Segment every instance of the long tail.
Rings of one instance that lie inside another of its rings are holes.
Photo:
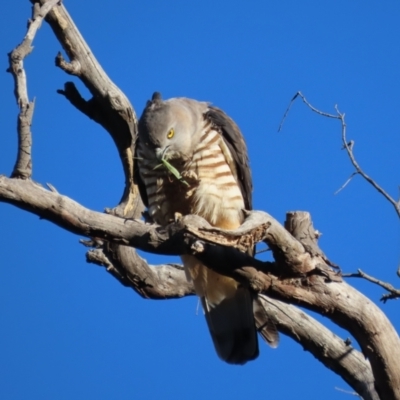
[[[249,289],[238,287],[233,297],[226,298],[218,304],[211,306],[205,297],[201,298],[206,318],[213,342],[217,353],[220,358],[230,364],[243,364],[258,357],[259,352],[257,334],[253,312],[253,299]]]
[[[219,274],[207,268],[192,256],[184,255],[182,257],[188,279],[193,281],[196,293],[201,299],[207,322],[217,354],[223,360],[232,364],[243,364],[256,358],[259,354],[257,334],[257,330],[253,313],[253,296],[248,289],[240,286],[238,282],[231,278]]]

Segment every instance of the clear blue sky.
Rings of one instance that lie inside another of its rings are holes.
[[[236,120],[247,139],[254,179],[254,208],[267,211],[282,222],[290,209],[311,211],[316,228],[324,233],[320,243],[327,255],[347,272],[360,268],[400,287],[395,271],[399,262],[399,222],[391,206],[358,176],[339,195],[333,195],[353,171],[341,147],[339,123],[313,114],[300,101],[294,104],[281,134],[276,131],[286,106],[296,91],[301,90],[314,106],[333,113],[335,103],[347,116],[349,139],[355,139],[355,154],[363,168],[396,198],[399,178],[400,3],[392,0],[380,3],[360,1],[209,1],[87,1],[64,0],[67,8],[105,70],[129,97],[139,116],[152,91],[161,91],[164,97],[184,96],[213,102]],[[273,351],[262,342],[260,359],[239,368],[222,363],[216,356],[201,312],[197,313],[197,301],[194,297],[175,301],[146,301],[122,286],[101,268],[85,263],[85,249],[77,242],[81,238],[6,204],[0,203],[0,399],[235,399],[260,397],[277,400],[298,399],[344,399],[346,395],[334,388],[348,389],[347,385],[294,342],[282,336],[280,346]],[[54,67],[54,58],[60,47],[46,23],[36,36],[34,52],[26,59],[30,98],[36,97],[33,131],[33,178],[42,184],[51,183],[58,191],[99,212],[118,203],[124,178],[117,153],[108,134],[69,105],[55,90],[72,78]],[[0,113],[0,174],[10,174],[16,158],[16,108],[11,75],[5,73],[8,52],[21,41],[30,12],[29,0],[16,0],[5,3],[0,31],[0,87],[2,91]],[[352,283],[378,303],[383,290],[353,279]],[[396,326],[400,326],[399,302],[381,305]],[[324,321],[345,339],[349,335]],[[167,261],[148,255],[149,262]]]

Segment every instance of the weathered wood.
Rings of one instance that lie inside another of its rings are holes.
[[[268,315],[268,318],[273,321],[280,332],[290,337],[301,345],[327,367],[339,375],[365,400],[378,400],[379,397],[374,387],[374,379],[369,361],[364,355],[351,346],[351,343],[340,338],[309,315],[308,315],[298,308],[274,299],[262,295],[258,297]],[[256,314],[255,316],[258,323],[262,325],[263,321],[263,315]]]
[[[359,343],[365,356],[369,358],[376,381],[376,387],[382,398],[397,399],[400,386],[400,376],[393,371],[400,371],[400,345],[398,335],[381,310],[362,294],[343,282],[334,282],[319,274],[310,273],[322,260],[315,261],[294,238],[290,239],[290,234],[266,213],[256,212],[252,215],[252,225],[256,220],[263,225],[268,222],[269,227],[265,233],[267,242],[280,251],[280,258],[286,267],[292,260],[297,268],[300,264],[307,273],[295,278],[291,272],[290,277],[278,276],[267,272],[265,264],[231,248],[196,238],[191,232],[202,230],[203,238],[207,229],[207,223],[199,217],[193,216],[186,217],[164,229],[135,220],[129,220],[88,210],[72,200],[55,192],[46,190],[33,182],[10,179],[3,176],[0,180],[0,199],[32,212],[61,226],[75,233],[125,244],[161,254],[172,254],[197,253],[206,264],[222,273],[227,273],[226,265],[235,260],[237,269],[229,271],[229,275],[239,277],[249,285],[270,296],[288,303],[297,304],[324,315],[351,333]],[[147,265],[144,270],[145,280],[141,271],[145,264],[130,262],[129,258],[118,266],[126,275],[138,280],[133,286],[137,290],[141,282],[146,288]],[[157,295],[157,284],[153,286],[151,295],[141,294],[154,298],[161,298],[165,296],[164,291]],[[221,255],[225,261],[219,268],[218,255],[218,249],[222,249]],[[218,236],[215,228],[210,228],[214,237]],[[193,248],[193,244],[199,242],[203,244]],[[192,227],[188,230],[185,223],[190,223]],[[294,240],[293,247],[287,244]],[[242,254],[244,258],[239,258],[237,254]],[[240,267],[237,262],[244,262]],[[246,232],[250,228],[247,223]],[[278,268],[281,264],[276,260]]]
[[[338,268],[338,266],[329,260],[324,253],[319,247],[317,242],[319,237],[322,236],[320,232],[315,230],[313,226],[311,218],[310,213],[301,211],[294,211],[286,213],[286,219],[284,225],[287,230],[298,240],[302,243],[306,251],[314,257],[318,256],[328,265],[335,268]]]
[[[72,82],[67,82],[63,90],[59,90],[76,108],[105,128],[112,138],[117,148],[122,163],[125,176],[125,188],[120,202],[114,211],[123,217],[138,218],[143,210],[143,206],[141,202],[137,187],[134,182],[133,157],[137,132],[137,119],[136,114],[130,102],[123,92],[115,85],[105,72],[95,57],[90,48],[80,33],[63,4],[59,3],[47,14],[46,19],[69,58],[69,62],[65,61],[60,52],[56,58],[56,64],[67,73],[78,77],[87,88],[93,97],[89,101],[84,100]],[[50,0],[32,0],[33,3],[45,4]]]
[[[17,131],[18,133],[18,149],[16,162],[12,174],[13,178],[27,179],[31,177],[32,173],[32,164],[31,155],[32,137],[30,128],[33,116],[35,102],[29,100],[27,85],[27,80],[23,62],[26,56],[30,54],[33,49],[32,43],[38,29],[39,29],[44,18],[47,14],[56,4],[59,0],[51,0],[42,5],[35,4],[32,10],[32,17],[28,22],[28,30],[21,44],[8,54],[9,58],[9,67],[7,71],[11,73],[14,79],[14,92],[20,111],[18,117]]]

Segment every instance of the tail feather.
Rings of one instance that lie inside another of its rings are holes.
[[[248,289],[239,287],[233,297],[226,298],[216,305],[210,305],[205,297],[201,298],[207,322],[216,351],[219,357],[223,360],[231,364],[244,364],[248,361],[255,359],[259,353],[257,335],[257,331],[253,314],[253,297]]]
[[[248,361],[255,359],[259,355],[257,332],[253,311],[253,296],[249,289],[240,286],[238,282],[229,277],[221,275],[214,271],[207,268],[194,257],[189,255],[181,255],[188,279],[193,282],[196,293],[201,299],[207,322],[216,351],[221,359],[231,364],[244,364]]]

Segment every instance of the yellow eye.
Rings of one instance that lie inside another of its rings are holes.
[[[168,139],[171,139],[174,135],[174,130],[175,129],[171,128],[168,133],[167,136]]]

